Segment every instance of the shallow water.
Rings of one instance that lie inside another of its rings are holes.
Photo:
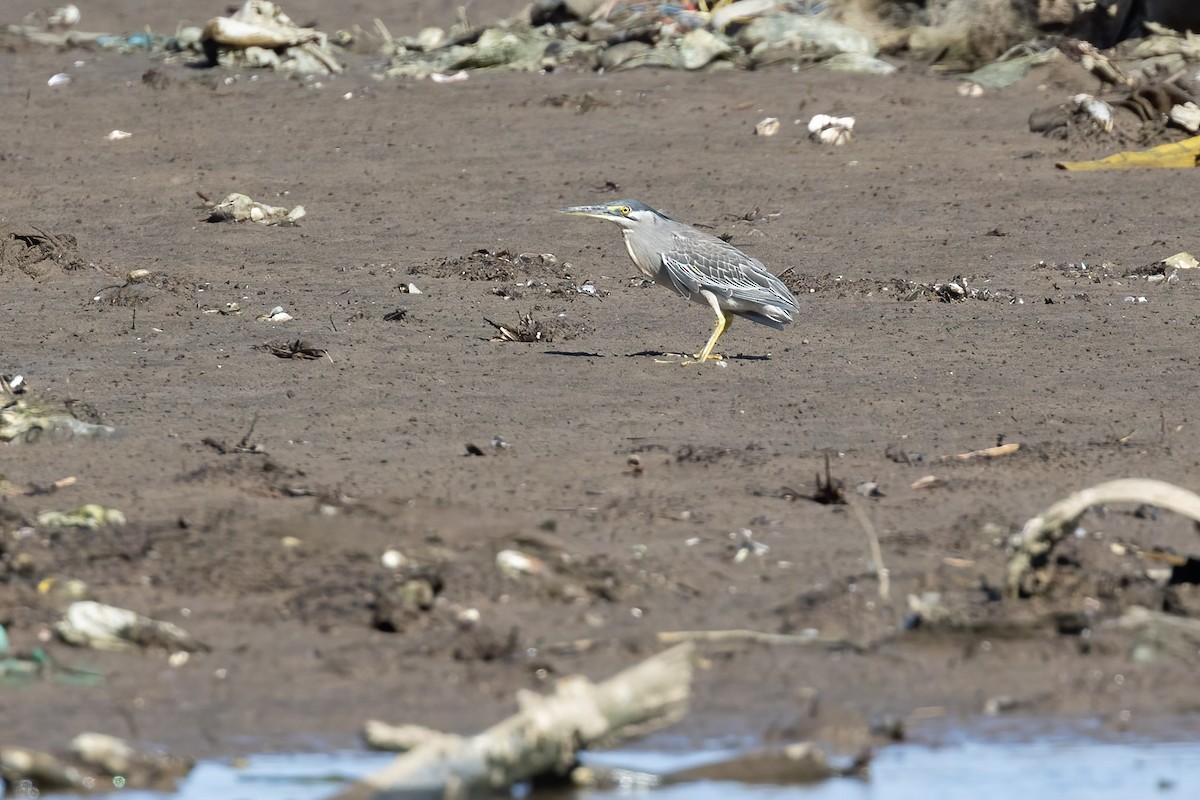
[[[722,800],[733,797],[749,800],[925,800],[968,796],[975,800],[1054,797],[1058,800],[1126,800],[1144,797],[1200,798],[1200,737],[1189,741],[1081,741],[1078,736],[1046,735],[1035,741],[981,740],[962,735],[946,745],[903,744],[879,750],[872,764],[870,780],[840,779],[805,787],[752,786],[713,782],[682,784],[653,790],[653,797],[665,800]],[[176,794],[134,791],[119,793],[123,800],[317,800],[333,795],[342,781],[372,771],[390,760],[390,754],[339,752],[328,754],[267,755],[252,757],[241,769],[216,760],[199,764]],[[664,772],[693,766],[727,755],[729,751],[679,752],[625,750],[590,755],[588,762],[649,772]],[[576,793],[577,800],[605,800],[650,792],[623,790],[586,790]]]

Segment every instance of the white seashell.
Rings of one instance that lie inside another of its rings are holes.
[[[265,214],[262,208],[256,205],[249,208],[249,218],[253,221],[261,221],[265,218]]]
[[[65,86],[71,82],[71,77],[64,73],[57,73],[48,80],[48,86],[53,87]]]
[[[1195,133],[1200,130],[1200,107],[1190,101],[1185,103],[1173,106],[1168,115],[1171,121],[1188,131],[1188,132]]]
[[[817,114],[809,122],[807,127],[813,140],[825,144],[842,145],[851,140],[855,117],[835,117],[825,114]]]
[[[294,224],[295,223],[306,215],[306,210],[302,205],[298,205],[285,215],[283,222],[290,224]]]
[[[408,559],[404,554],[397,550],[393,549],[389,549],[382,554],[381,563],[385,568],[394,570],[403,567],[409,563]]]
[[[54,28],[67,28],[75,26],[81,19],[81,13],[77,6],[73,5],[69,5],[55,9],[47,18],[47,26]]]
[[[436,83],[453,83],[465,81],[469,79],[469,73],[463,69],[458,72],[453,74],[431,73],[429,78]]]
[[[1106,132],[1112,132],[1114,121],[1114,109],[1109,104],[1087,93],[1081,93],[1074,96],[1072,100],[1076,106],[1094,120],[1098,126]]]
[[[290,321],[294,318],[284,310],[282,306],[277,306],[268,313],[257,317],[258,321],[277,323],[281,323]]]
[[[428,27],[421,30],[417,35],[416,39],[421,48],[426,51],[434,49],[438,47],[445,41],[446,37],[445,31],[437,27]]]
[[[760,121],[755,126],[755,134],[759,136],[767,137],[776,135],[779,131],[781,127],[780,119],[773,117],[767,117]]]
[[[129,132],[117,129],[113,129],[105,138],[110,141],[115,141],[129,138],[133,135]]]

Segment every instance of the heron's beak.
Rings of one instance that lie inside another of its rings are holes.
[[[613,214],[606,205],[586,205],[557,209],[557,212],[572,215],[592,217],[600,219],[613,219]]]

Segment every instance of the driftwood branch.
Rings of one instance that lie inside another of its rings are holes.
[[[1030,572],[1038,565],[1044,562],[1056,544],[1073,531],[1082,515],[1091,507],[1111,503],[1128,503],[1147,504],[1173,511],[1200,523],[1200,496],[1190,491],[1162,481],[1146,479],[1121,479],[1104,483],[1075,493],[1051,506],[1025,524],[1007,567],[1007,591],[1010,596],[1019,596]]]
[[[686,712],[692,673],[693,644],[684,643],[659,654],[597,685],[581,677],[563,679],[549,697],[527,693],[517,696],[521,711],[474,737],[439,735],[416,747],[339,795],[338,800],[365,798],[384,800],[424,798],[463,798],[485,795],[539,775],[566,774],[575,763],[577,750],[645,734],[679,720]]]

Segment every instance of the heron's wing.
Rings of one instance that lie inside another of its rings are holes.
[[[788,311],[795,311],[796,304],[792,294],[778,278],[769,272],[761,262],[722,240],[699,231],[686,230],[673,234],[671,249],[662,254],[662,263],[676,290],[688,297],[706,289],[718,296],[760,306],[775,306]]]

